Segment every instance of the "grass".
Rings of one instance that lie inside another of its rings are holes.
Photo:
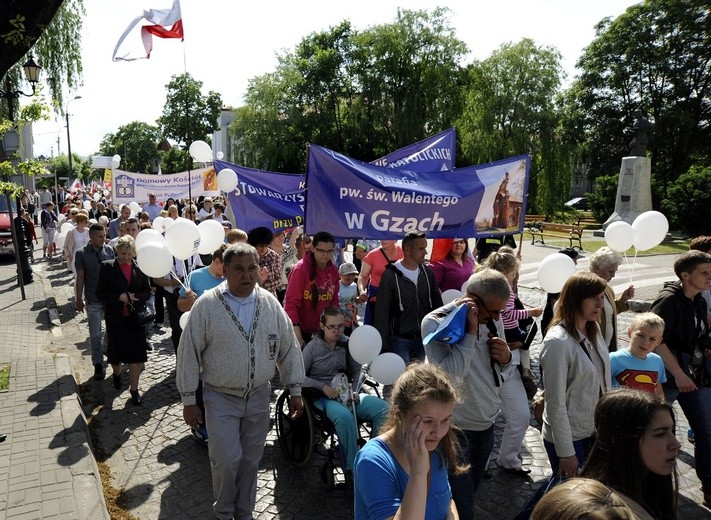
[[[679,254],[689,250],[689,240],[672,240],[661,244],[648,250],[637,252],[637,257],[667,254]],[[593,252],[602,247],[607,245],[605,241],[602,237],[598,237],[590,238],[584,234],[583,237],[583,244],[585,252]],[[568,247],[570,242],[566,239],[553,239],[545,238],[546,245],[553,245],[563,247]],[[530,246],[531,234],[525,230],[524,235],[524,240],[528,240]],[[635,248],[630,248],[627,252],[627,256],[634,256],[635,252]]]
[[[0,391],[8,390],[9,386],[9,382],[10,372],[11,369],[9,365],[5,365],[0,368]]]

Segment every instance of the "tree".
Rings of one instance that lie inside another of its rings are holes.
[[[560,64],[561,55],[554,47],[538,47],[531,39],[524,39],[515,44],[505,43],[488,58],[471,66],[465,108],[457,124],[463,154],[468,163],[479,164],[521,154],[530,154],[532,158],[529,191],[529,208],[541,213],[550,213],[564,201],[570,189],[573,165],[571,151],[560,138],[560,113],[556,101],[563,73]]]
[[[135,121],[120,127],[116,133],[111,133],[104,136],[100,145],[100,153],[107,156],[120,155],[122,159],[122,169],[127,171],[148,173],[153,172],[153,161],[158,155],[157,147],[161,137],[160,131],[157,127],[141,121]]]
[[[646,0],[631,7],[616,19],[605,18],[596,26],[596,38],[585,50],[578,63],[582,73],[572,86],[568,102],[571,106],[568,112],[574,116],[567,123],[569,132],[584,144],[592,175],[608,174],[619,169],[620,159],[627,154],[635,111],[642,110],[654,123],[648,148],[651,155],[653,176],[662,189],[701,156],[708,157],[711,149],[711,63],[711,14],[706,1]]]
[[[686,232],[692,237],[711,234],[711,225],[708,218],[700,217],[708,214],[709,207],[711,207],[711,193],[708,188],[711,184],[711,167],[692,166],[687,172],[681,175],[669,185],[665,198],[661,204],[675,229],[679,229]]]
[[[186,171],[186,166],[190,160],[188,151],[176,147],[172,147],[167,150],[159,150],[158,155],[161,171],[164,174],[170,174]]]
[[[195,79],[189,74],[173,75],[170,82],[166,86],[168,92],[162,115],[157,121],[163,136],[178,142],[186,148],[194,141],[199,140],[210,142],[212,132],[219,128],[219,119],[222,102],[220,94],[213,91],[209,92],[207,96],[203,96],[201,92],[203,83]]]
[[[82,74],[81,45],[82,22],[85,15],[83,0],[4,0],[2,7],[2,14],[0,18],[0,44],[2,48],[0,55],[0,76],[3,90],[8,87],[13,90],[20,89],[24,76],[21,67],[31,54],[43,69],[43,75],[47,80],[50,95],[58,107],[63,106],[63,91],[70,90],[78,85]]]
[[[238,108],[231,129],[235,144],[234,157],[247,166],[286,172],[302,172],[308,143],[317,143],[354,157],[370,160],[452,126],[462,104],[462,85],[465,77],[464,70],[459,63],[467,51],[465,44],[456,38],[449,22],[449,10],[439,7],[432,12],[399,10],[395,22],[374,27],[362,32],[354,31],[347,20],[326,31],[312,34],[302,39],[293,52],[282,54],[276,71],[251,79],[243,107]]]

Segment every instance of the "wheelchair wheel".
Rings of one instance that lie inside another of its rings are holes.
[[[287,459],[297,465],[306,464],[312,455],[315,434],[313,413],[309,404],[305,400],[303,414],[297,420],[291,419],[288,401],[289,393],[284,390],[276,401],[275,421],[277,437],[281,450]]]

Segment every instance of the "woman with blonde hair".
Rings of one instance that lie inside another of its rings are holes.
[[[469,468],[458,463],[459,444],[451,422],[458,395],[443,369],[433,364],[414,363],[409,366],[396,382],[391,396],[389,413],[381,435],[369,441],[356,455],[355,468],[355,520],[400,518],[434,520],[455,520],[459,518],[448,481],[448,467],[458,474],[464,472]]]
[[[88,216],[83,213],[77,212],[74,217],[76,226],[67,233],[64,244],[63,251],[63,255],[67,263],[68,270],[72,272],[73,276],[76,276],[76,271],[74,265],[75,256],[76,252],[86,246],[89,241]]]
[[[115,247],[117,258],[101,264],[96,294],[97,298],[105,305],[104,312],[107,340],[107,359],[113,370],[113,385],[116,390],[121,390],[121,363],[129,364],[130,390],[132,403],[139,406],[142,401],[138,391],[139,378],[143,365],[147,360],[147,347],[145,327],[138,322],[135,313],[145,305],[151,294],[149,279],[138,267],[134,261],[136,252],[134,238],[128,234],[118,239]]]
[[[655,520],[641,506],[621,493],[615,491],[595,480],[583,478],[577,478],[565,482],[556,487],[545,495],[535,508],[531,516],[531,520]]]

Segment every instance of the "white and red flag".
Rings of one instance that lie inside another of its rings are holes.
[[[179,0],[174,0],[172,7],[169,9],[152,9],[144,11],[142,16],[138,17],[132,21],[121,36],[115,47],[112,59],[115,61],[130,61],[149,58],[153,47],[152,36],[156,36],[162,38],[184,38],[182,19]],[[130,50],[119,55],[120,48],[128,36],[143,19],[152,25],[144,25],[140,27],[140,34],[145,54],[141,51],[137,52]]]

